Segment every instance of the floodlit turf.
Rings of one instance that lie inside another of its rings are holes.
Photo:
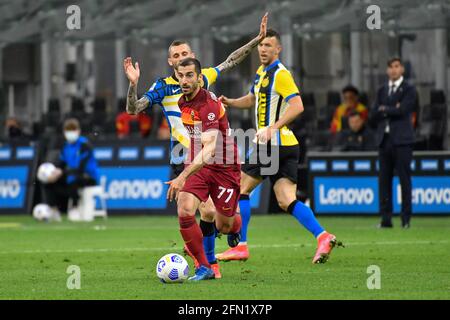
[[[221,263],[222,279],[202,282],[166,285],[159,282],[155,273],[156,261],[165,254],[172,252],[182,253],[182,241],[178,229],[178,220],[174,217],[110,217],[107,221],[99,220],[93,223],[39,223],[26,216],[0,217],[0,299],[6,299],[362,299],[450,299],[450,218],[414,218],[410,230],[400,229],[398,218],[394,221],[396,228],[389,230],[379,230],[374,227],[378,220],[374,217],[320,217],[321,223],[347,245],[334,251],[329,262],[323,265],[311,265],[311,259],[315,250],[316,241],[289,215],[253,216],[249,232],[251,256],[247,262],[235,262]],[[367,289],[367,267],[375,264],[381,268],[381,290],[371,290]],[[66,271],[71,264],[81,267],[81,290],[67,290],[66,283],[69,276]],[[217,240],[218,252],[226,248],[226,239]],[[188,258],[191,267],[193,262]]]

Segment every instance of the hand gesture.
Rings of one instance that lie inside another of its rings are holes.
[[[268,13],[269,12],[266,12],[261,21],[260,27],[260,31],[258,37],[261,41],[262,40],[265,38],[267,29]]]
[[[133,66],[131,57],[127,57],[124,61],[124,70],[127,77],[130,82],[133,86],[137,85],[140,75],[140,71],[138,62],[136,62],[134,68]]]

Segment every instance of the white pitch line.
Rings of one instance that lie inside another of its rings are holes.
[[[172,251],[176,252],[182,249],[175,247],[153,247],[149,248],[139,247],[134,248],[96,248],[74,249],[39,250],[6,251],[0,251],[0,254],[4,255],[11,254],[38,254],[67,253],[96,253],[119,252],[155,251]],[[446,240],[440,241],[392,241],[370,242],[352,242],[344,243],[345,247],[358,246],[369,246],[392,245],[414,245],[447,244],[450,242]],[[315,246],[315,244],[272,244],[270,245],[251,245],[250,248],[253,249],[276,248],[286,248],[309,247]]]

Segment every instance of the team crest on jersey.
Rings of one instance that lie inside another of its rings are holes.
[[[213,121],[215,118],[215,114],[213,113],[209,113],[208,116],[208,120]]]
[[[191,120],[194,121],[195,119],[195,113],[193,109],[191,112]]]
[[[267,87],[269,84],[269,78],[267,77],[265,77],[262,82],[261,85],[263,87]]]

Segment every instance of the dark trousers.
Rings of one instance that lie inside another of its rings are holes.
[[[67,184],[66,180],[66,176],[63,176],[54,183],[50,184],[43,184],[44,200],[49,206],[53,207],[57,207],[61,212],[67,212],[68,200],[71,199],[74,206],[78,204],[79,197],[78,190],[83,187],[97,185],[96,181],[91,178],[85,178],[85,177],[78,179],[71,184]]]
[[[412,153],[413,149],[412,145],[406,145],[396,146],[392,144],[392,140],[389,134],[385,134],[382,142],[379,148],[379,185],[380,207],[380,212],[383,224],[391,224],[392,213],[393,209],[392,192],[393,188],[392,183],[395,169],[399,178],[401,187],[401,200],[402,198],[401,213],[402,223],[409,222],[411,216],[412,210],[411,211],[412,203],[411,197],[412,192],[411,181],[411,167]]]

